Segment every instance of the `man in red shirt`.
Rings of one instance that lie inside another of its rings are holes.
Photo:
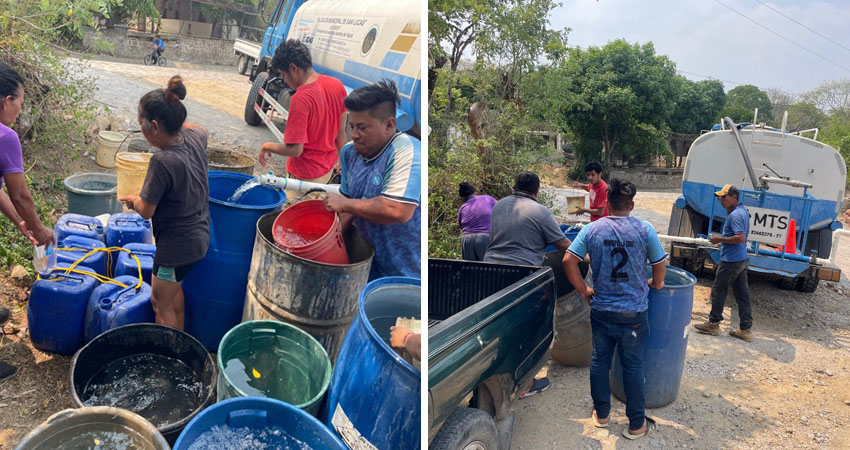
[[[586,164],[585,170],[589,184],[583,184],[576,182],[573,183],[573,187],[580,187],[589,192],[589,208],[578,208],[573,214],[582,215],[580,214],[590,213],[590,221],[593,222],[608,215],[607,204],[607,183],[601,179],[603,168],[601,163],[595,161]]]
[[[346,109],[343,102],[346,95],[345,87],[338,79],[316,73],[313,69],[311,56],[308,48],[298,40],[290,39],[280,45],[276,50],[270,67],[279,73],[290,88],[297,89],[290,100],[289,113],[284,134],[284,143],[267,142],[262,145],[258,155],[261,166],[266,166],[266,160],[272,153],[287,157],[286,167],[289,177],[321,183],[328,183],[339,157],[339,151],[346,142],[344,126]]]

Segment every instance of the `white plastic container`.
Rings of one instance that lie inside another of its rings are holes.
[[[48,244],[47,246],[35,246],[33,256],[33,264],[36,271],[42,275],[47,275],[56,264],[56,255],[55,250],[52,244]]]

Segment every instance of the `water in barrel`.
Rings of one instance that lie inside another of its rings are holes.
[[[213,427],[199,436],[188,449],[191,450],[205,450],[209,449],[226,450],[311,450],[312,447],[288,434],[279,426],[266,427],[260,430],[248,427],[238,428],[232,428],[226,425]]]
[[[203,400],[204,389],[201,380],[192,369],[179,360],[155,354],[137,354],[113,361],[94,374],[84,388],[81,399],[85,406],[109,406],[127,409],[140,415],[158,427],[177,422],[188,416],[200,406]]]
[[[282,400],[293,405],[303,404],[311,400],[321,388],[322,377],[312,373],[302,364],[292,363],[298,360],[299,354],[291,354],[286,350],[285,343],[274,347],[259,348],[233,353],[225,363],[225,370],[232,384],[247,396],[262,396]]]
[[[56,450],[90,450],[99,449],[122,450],[154,450],[154,447],[149,440],[144,438],[136,431],[119,424],[98,423],[95,429],[86,430],[85,427],[78,426],[69,428],[52,435],[40,445],[40,448]]]

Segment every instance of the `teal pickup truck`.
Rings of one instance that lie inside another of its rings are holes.
[[[429,342],[429,448],[433,450],[509,450],[513,423],[512,406],[520,394],[547,361],[554,335],[553,328],[554,310],[557,293],[555,276],[551,267],[519,266],[430,258],[428,291],[429,313],[428,336]]]

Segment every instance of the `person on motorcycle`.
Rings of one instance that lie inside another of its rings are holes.
[[[156,34],[153,41],[154,49],[151,56],[152,56],[153,64],[156,64],[160,56],[165,49],[164,43],[161,39],[160,35]]]

